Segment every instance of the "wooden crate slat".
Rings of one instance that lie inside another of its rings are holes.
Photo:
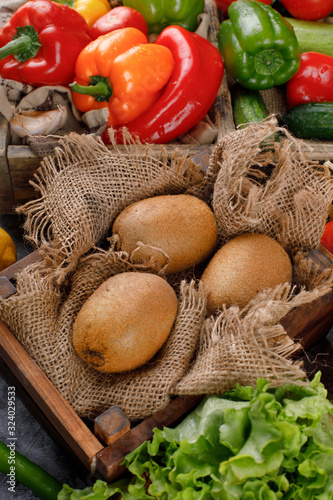
[[[103,447],[103,446],[85,424],[81,418],[77,415],[46,376],[37,365],[19,342],[13,335],[2,321],[0,321],[0,355],[6,364],[12,371],[24,388],[34,400],[46,416],[68,444],[73,452],[89,471],[94,472],[96,463],[96,455]]]

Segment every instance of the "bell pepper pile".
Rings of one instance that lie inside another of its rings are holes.
[[[30,0],[19,8],[0,30],[0,76],[29,84],[36,87],[46,85],[64,85],[71,87],[74,104],[81,113],[106,107],[108,114],[108,128],[102,137],[106,144],[110,142],[110,132],[117,141],[122,142],[124,126],[131,135],[137,137],[143,142],[168,143],[187,132],[205,116],[215,101],[225,71],[239,84],[248,89],[259,91],[276,86],[285,87],[288,109],[309,102],[333,102],[332,87],[333,36],[327,40],[328,27],[316,20],[333,11],[333,0],[305,0],[306,4],[296,0],[215,0],[222,14],[218,36],[218,48],[196,33],[200,14],[204,11],[205,0],[181,0],[174,2],[163,0],[123,0],[123,5],[112,8],[108,0]],[[311,34],[312,24],[317,25],[325,36]],[[281,13],[274,7],[279,3],[286,10],[287,15]],[[329,49],[321,49],[326,41]],[[154,33],[154,42],[147,37]]]
[[[172,141],[180,135],[188,131],[206,115],[213,104],[222,80],[224,69],[223,61],[218,50],[206,39],[179,26],[169,26],[162,31],[154,43],[171,51],[175,62],[173,71],[159,99],[136,119],[126,124],[127,130],[134,136],[147,143],[167,143]],[[117,142],[123,142],[122,127],[115,127]],[[143,76],[142,83],[148,82],[152,75],[151,70]],[[109,136],[107,132],[103,135],[104,142],[109,142]]]
[[[124,1],[122,6],[112,8],[108,0],[30,0],[19,8],[0,30],[0,76],[32,85],[36,87],[46,85],[64,85],[72,89],[73,103],[82,114],[105,107],[108,114],[107,128],[112,127],[118,142],[123,142],[123,127],[143,142],[166,143],[187,132],[205,117],[214,102],[222,81],[224,70],[222,55],[212,43],[194,32],[198,26],[199,16],[204,10],[204,0],[170,2],[159,0]],[[102,138],[107,143],[111,140],[108,128]],[[148,40],[149,34],[155,34],[155,42]]]
[[[317,113],[317,124],[319,113],[332,113],[333,123],[333,24],[317,21],[333,12],[333,0],[276,0],[270,5],[257,0],[233,0],[228,8],[227,15],[223,15],[223,6],[220,7],[223,16],[218,35],[218,45],[224,61],[226,71],[238,84],[253,91],[260,91],[277,86],[285,90],[287,113],[299,106],[305,106],[297,113]],[[321,129],[296,129],[289,119],[289,114],[280,117],[281,123],[289,127],[291,131],[300,137],[318,139],[331,139],[331,130],[324,134]],[[315,103],[326,103],[325,110]],[[216,0],[218,7],[221,0]],[[281,12],[274,7],[280,8]]]

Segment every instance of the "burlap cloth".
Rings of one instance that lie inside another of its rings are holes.
[[[98,137],[73,133],[65,137],[53,155],[44,159],[32,182],[38,197],[17,210],[25,216],[25,238],[42,251],[43,260],[24,269],[17,277],[17,293],[0,302],[0,316],[76,412],[83,417],[93,417],[114,404],[118,405],[132,421],[143,418],[164,407],[174,395],[223,392],[236,384],[255,384],[257,377],[265,377],[273,386],[288,381],[307,383],[301,362],[293,357],[298,347],[288,336],[279,321],[293,308],[322,296],[332,288],[332,273],[326,272],[319,275],[308,265],[304,256],[318,244],[327,216],[327,209],[333,197],[333,185],[329,176],[332,165],[328,163],[323,167],[305,159],[301,151],[302,144],[277,127],[275,119],[271,119],[226,136],[213,150],[207,172],[202,172],[188,156],[175,152],[171,159],[164,150],[129,142],[126,148],[106,148]],[[179,310],[172,332],[159,353],[147,364],[133,371],[115,375],[105,375],[89,367],[75,354],[71,338],[73,322],[83,303],[104,280],[117,273],[132,270],[161,273],[153,260],[139,266],[131,263],[129,256],[117,250],[110,234],[112,222],[122,209],[137,200],[156,195],[190,193],[208,201],[214,210],[219,229],[220,245],[237,234],[248,231],[264,233],[276,238],[288,252],[294,263],[294,282],[260,294],[242,312],[236,307],[222,310],[214,317],[207,317],[204,295],[200,280],[202,266],[167,278],[178,294]],[[275,145],[276,155],[267,144],[267,139],[277,130],[285,138]],[[259,146],[265,140],[265,150]]]

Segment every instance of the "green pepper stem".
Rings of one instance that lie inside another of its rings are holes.
[[[0,472],[8,476],[8,481],[17,481],[28,488],[42,500],[57,500],[58,495],[62,488],[62,484],[55,478],[38,465],[31,461],[27,458],[1,441],[0,442]]]
[[[36,56],[41,45],[38,38],[38,34],[33,26],[27,25],[22,27],[18,27],[15,35],[12,40],[0,49],[0,60],[1,60],[10,55],[13,55],[17,61],[23,62]]]
[[[90,77],[90,85],[87,86],[81,85],[76,82],[69,85],[72,90],[76,92],[81,94],[93,96],[97,102],[101,102],[105,101],[109,102],[109,100],[112,95],[112,88],[110,84],[109,79],[100,75],[95,75]]]
[[[62,5],[66,5],[73,8],[75,3],[75,0],[52,0],[56,3],[58,3]]]

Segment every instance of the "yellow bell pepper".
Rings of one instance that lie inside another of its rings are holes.
[[[17,258],[17,254],[16,247],[13,240],[9,235],[4,229],[0,228],[0,271],[1,271],[12,264],[16,262]]]
[[[87,23],[90,29],[94,22],[98,19],[105,14],[111,10],[111,7],[108,0],[75,0],[73,7],[78,12],[83,16]]]

